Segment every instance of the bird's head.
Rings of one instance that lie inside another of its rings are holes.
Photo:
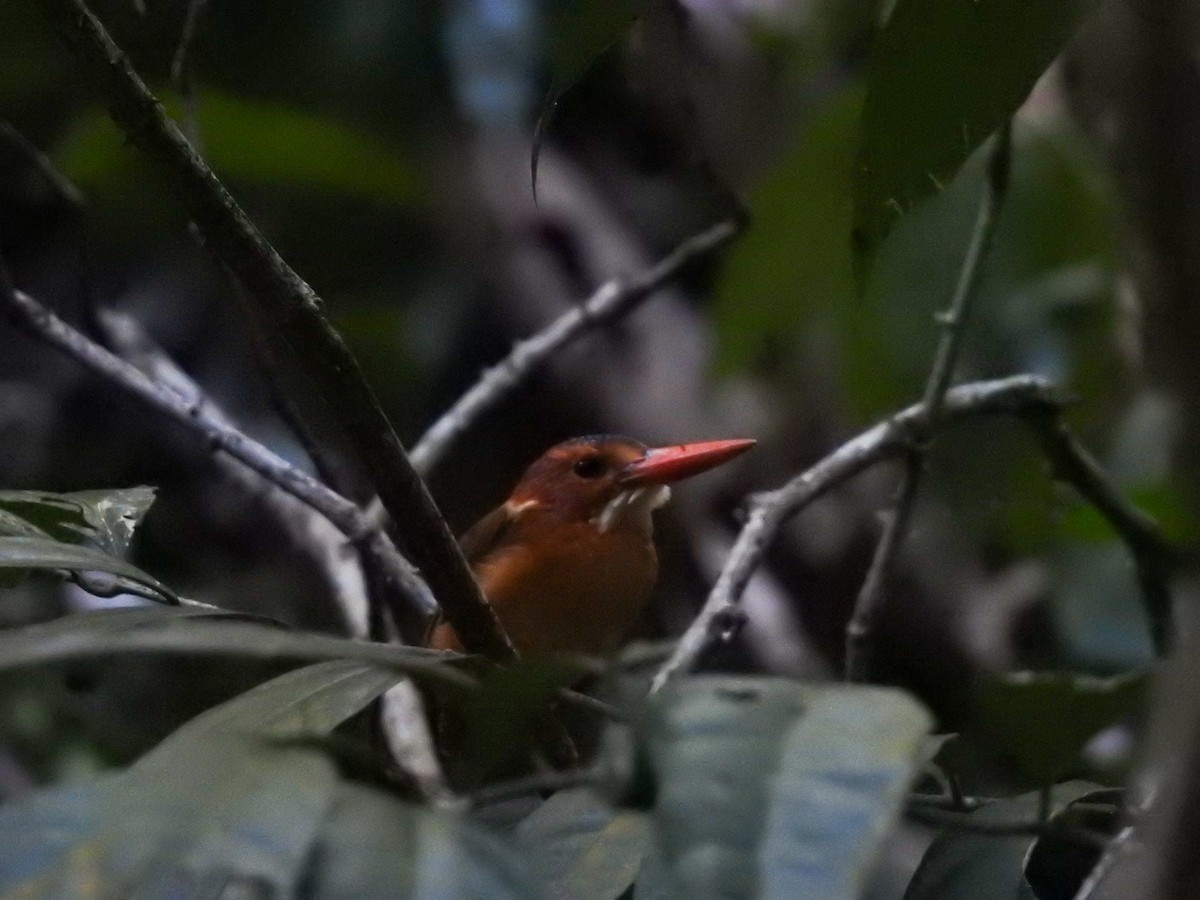
[[[604,435],[576,438],[552,447],[526,470],[508,502],[510,514],[518,515],[535,510],[561,521],[593,523],[601,532],[633,526],[650,534],[652,512],[669,500],[671,483],[708,470],[748,450],[756,441],[747,439],[721,440],[652,448],[630,438]]]

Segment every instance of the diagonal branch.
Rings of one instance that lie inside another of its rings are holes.
[[[482,373],[480,379],[460,397],[450,409],[438,418],[413,447],[409,457],[417,471],[428,473],[441,462],[449,447],[489,411],[509,396],[563,349],[597,328],[617,320],[634,310],[639,304],[672,280],[690,263],[725,245],[740,232],[740,223],[730,220],[721,222],[687,239],[657,263],[633,278],[609,280],[581,304],[564,313],[536,334],[517,342],[505,358]]]
[[[1163,537],[1155,521],[1122,496],[1062,421],[1066,398],[1051,382],[1036,376],[1022,375],[999,380],[974,382],[951,388],[945,393],[938,429],[969,417],[1002,415],[1014,417],[1036,434],[1058,477],[1072,485],[1080,495],[1097,509],[1130,550],[1135,562],[1150,630],[1160,650],[1171,633],[1170,582],[1179,554]],[[708,647],[731,636],[741,621],[740,598],[784,523],[826,493],[880,462],[910,454],[912,430],[926,408],[920,402],[855,437],[780,488],[750,497],[747,520],[702,610],[677,643],[674,651],[655,677],[650,691],[657,692],[670,680],[692,669]]]
[[[987,253],[990,247],[1009,181],[1011,158],[1011,122],[1006,122],[997,134],[988,164],[985,189],[959,278],[947,311],[939,317],[943,330],[918,416],[914,424],[910,450],[905,456],[903,474],[894,507],[886,519],[875,553],[846,630],[845,674],[849,681],[867,681],[873,664],[876,622],[883,605],[886,586],[890,580],[915,507],[925,466],[926,445],[935,431],[959,354]]]
[[[746,522],[703,608],[678,642],[674,652],[655,677],[651,690],[658,691],[672,678],[691,669],[708,646],[734,631],[741,617],[739,602],[748,582],[785,522],[817,499],[877,463],[903,455],[910,449],[912,429],[925,410],[920,402],[878,424],[849,441],[779,489],[751,496]],[[1050,382],[1034,376],[1018,376],[1006,379],[972,383],[951,389],[946,395],[940,425],[979,415],[1027,415],[1032,411],[1056,413],[1065,402]]]
[[[125,391],[200,434],[210,447],[227,453],[287,493],[321,513],[380,568],[409,602],[429,612],[435,604],[417,572],[405,561],[388,538],[357,505],[338,494],[225,422],[203,398],[190,400],[94,342],[49,311],[36,300],[7,283],[6,268],[0,265],[0,299],[14,325],[47,343]]]
[[[413,469],[397,436],[344,340],[325,316],[321,299],[269,244],[171,120],[83,0],[42,0],[42,5],[63,38],[103,92],[114,122],[169,182],[211,251],[235,273],[261,308],[267,321],[284,337],[340,423],[401,538],[466,647],[501,662],[515,661],[516,653],[474,579],[449,528],[417,472]]]

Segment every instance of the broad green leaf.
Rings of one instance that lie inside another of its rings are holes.
[[[46,624],[0,631],[0,671],[53,663],[101,658],[124,653],[151,653],[308,661],[347,660],[371,663],[437,683],[461,688],[473,686],[475,681],[453,668],[452,657],[426,649],[354,640],[287,629],[261,621],[250,621],[227,614],[177,615],[175,610],[122,609],[79,614]]]
[[[196,717],[167,738],[161,747],[167,749],[172,742],[194,740],[206,734],[231,733],[258,734],[281,738],[324,734],[364,708],[397,682],[401,676],[396,671],[360,662],[338,660],[311,665],[280,676]]]
[[[904,900],[1042,900],[1027,878],[1027,868],[1033,854],[1046,842],[1045,852],[1064,849],[1035,834],[997,835],[947,826],[926,851],[904,895]],[[1039,793],[1031,793],[990,804],[968,815],[969,821],[993,825],[1019,825],[1035,821],[1040,803]],[[1091,783],[1074,781],[1054,786],[1051,799],[1051,817],[1060,821],[1074,802],[1095,799],[1111,800],[1114,792]],[[1065,847],[1078,858],[1079,844],[1069,844]],[[1072,897],[1074,889],[1053,896]]]
[[[968,341],[973,375],[983,378],[1030,370],[1089,394],[1102,395],[1116,387],[1116,356],[1105,352],[1105,336],[1112,334],[1117,277],[1117,218],[1110,184],[1089,148],[1073,133],[1056,126],[1020,121],[1014,129],[1010,187],[981,276]],[[940,332],[933,317],[951,298],[984,190],[985,147],[974,153],[948,187],[901,219],[877,255],[865,297],[850,307],[843,342],[846,387],[858,415],[872,419],[920,396]],[[974,454],[955,447],[955,465],[945,467],[935,484],[954,477],[972,501],[991,491],[990,478],[997,497],[1030,495],[1028,479],[1012,484],[1011,449],[998,461],[991,456],[997,437],[985,435],[986,449]],[[955,508],[994,520],[984,504],[953,502]],[[1029,444],[1023,434],[1013,448]]]
[[[532,876],[541,889],[539,895],[547,900],[615,900],[627,890],[637,875],[651,843],[650,825],[645,815],[631,811],[617,811],[585,787],[556,792],[515,828],[514,837],[527,856]]]
[[[335,120],[286,106],[203,90],[198,100],[198,121],[206,160],[220,176],[241,183],[292,186],[324,190],[389,203],[407,203],[416,197],[419,179],[400,149]],[[102,110],[94,108],[80,114],[53,155],[63,172],[84,188],[104,185],[125,187],[134,175],[133,158],[116,128]],[[178,103],[167,102],[170,113],[179,115]]]
[[[1101,678],[1065,673],[1011,673],[983,683],[978,692],[979,725],[1008,753],[1026,774],[1040,784],[1052,784],[1081,767],[1080,752],[1085,744],[1100,731],[1133,715],[1143,708],[1149,677],[1145,672],[1136,672],[1111,678]]]
[[[314,750],[260,739],[325,734],[388,688],[397,677],[374,666],[334,661],[287,673],[190,721],[124,773],[91,784],[42,792],[0,809],[0,891],[35,898],[65,896],[216,896],[240,888],[255,896],[366,897],[528,897],[507,848],[460,819],[431,814],[365,788],[340,784],[330,762]]]
[[[69,542],[89,541],[98,549],[116,556],[123,556],[129,548],[134,532],[155,499],[155,489],[146,485],[131,488],[58,493],[24,490],[0,490],[0,512],[16,515],[59,540]]]
[[[395,898],[399,900],[457,900],[461,898],[487,898],[493,900],[528,900],[539,895],[522,871],[522,860],[512,846],[458,816],[430,812],[357,785],[342,783],[311,855],[311,880],[302,896],[316,900],[344,900],[348,898]]]
[[[796,148],[755,191],[749,203],[754,225],[730,249],[718,289],[715,315],[720,344],[717,366],[722,372],[744,371],[762,357],[787,352],[800,342],[802,335],[841,324],[848,328],[855,292],[851,252],[846,237],[851,227],[850,171],[845,161],[853,153],[863,96],[862,85],[851,85],[811,112]]]
[[[861,142],[854,169],[854,244],[860,277],[866,275],[878,247],[898,219],[951,180],[961,164],[1021,103],[1071,35],[1082,12],[1091,6],[1090,0],[1030,4],[1021,0],[898,0],[890,5],[876,39],[869,70]]]
[[[84,546],[69,544],[43,537],[7,536],[0,538],[0,569],[49,569],[76,572],[104,572],[128,579],[135,584],[148,588],[170,602],[180,602],[178,595],[139,568],[117,557]]]
[[[698,677],[675,684],[650,700],[643,725],[650,758],[658,779],[654,824],[669,887],[665,896],[695,899],[723,897],[768,898],[819,897],[828,900],[859,898],[882,842],[900,808],[918,762],[920,744],[931,723],[927,712],[908,696],[895,690],[835,685],[806,685],[775,678]]]
[[[331,764],[318,753],[248,742],[251,735],[324,734],[371,701],[395,681],[396,675],[363,664],[334,662],[286,673],[190,721],[124,773],[77,790],[46,793],[0,816],[0,833],[24,832],[48,814],[63,820],[57,829],[39,829],[3,842],[2,856],[15,842],[37,868],[13,876],[14,865],[0,865],[0,886],[10,893],[29,889],[34,896],[79,895],[95,883],[109,896],[192,889],[224,879],[262,885],[292,895],[303,873],[302,865],[337,783]]]

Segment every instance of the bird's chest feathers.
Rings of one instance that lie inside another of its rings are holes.
[[[626,527],[602,529],[594,522],[583,522],[559,529],[552,546],[541,545],[536,554],[520,544],[501,550],[478,566],[477,572],[483,589],[516,643],[526,652],[536,652],[541,648],[595,653],[611,652],[630,630],[648,601],[657,573],[657,559],[650,536],[639,529]]]

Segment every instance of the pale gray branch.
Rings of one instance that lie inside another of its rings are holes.
[[[151,379],[138,368],[90,340],[24,292],[13,288],[3,291],[8,314],[17,326],[46,342],[99,375],[201,435],[211,448],[227,453],[297,499],[321,513],[360,549],[371,555],[406,599],[427,615],[437,608],[420,575],[405,561],[388,538],[357,505],[323,485],[270,450],[215,417],[204,403],[190,402],[174,390]]]
[[[564,313],[539,332],[517,343],[503,360],[486,370],[472,387],[426,431],[410,452],[410,460],[419,472],[426,474],[436,467],[454,441],[458,439],[486,413],[509,396],[566,347],[586,334],[631,312],[638,304],[663,287],[689,263],[712,252],[729,242],[740,230],[739,222],[723,221],[687,239],[657,263],[634,277],[607,281],[584,302]]]
[[[736,628],[741,615],[739,604],[744,589],[780,529],[789,518],[832,489],[882,460],[896,457],[909,451],[912,427],[925,410],[921,402],[880,423],[845,444],[781,488],[751,497],[745,524],[702,610],[681,638],[672,656],[656,675],[651,691],[660,690],[670,679],[689,670],[710,644]],[[1036,411],[1058,412],[1064,400],[1050,382],[1033,376],[1017,376],[1009,379],[972,383],[948,390],[941,419],[943,424],[971,416],[1004,414],[1021,415]]]

